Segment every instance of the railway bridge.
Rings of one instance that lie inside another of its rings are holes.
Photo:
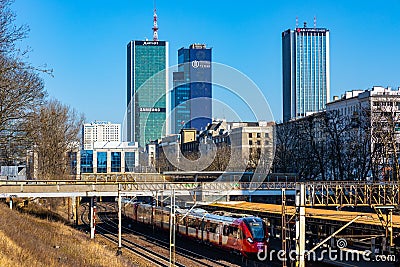
[[[305,266],[305,228],[306,208],[327,207],[344,207],[348,206],[355,207],[370,207],[374,209],[379,219],[386,230],[386,236],[389,241],[389,245],[393,247],[393,211],[400,203],[399,182],[380,182],[376,183],[360,182],[325,182],[317,181],[301,183],[297,182],[238,182],[234,181],[214,182],[147,182],[125,181],[67,180],[27,180],[23,181],[0,181],[0,198],[9,198],[12,206],[12,198],[32,198],[71,197],[73,205],[77,208],[76,200],[80,197],[89,197],[91,201],[91,237],[94,238],[95,198],[103,196],[118,197],[119,219],[121,225],[121,214],[122,198],[128,196],[152,196],[158,198],[161,194],[175,200],[175,196],[191,196],[194,202],[199,202],[203,204],[216,202],[220,200],[229,200],[229,196],[238,195],[254,196],[259,195],[282,196],[282,233],[284,233],[286,216],[285,200],[287,195],[295,195],[296,241],[296,251],[298,266]],[[346,225],[346,226],[365,216],[356,214]],[[121,227],[118,234],[121,241]],[[334,232],[332,236],[338,233]]]

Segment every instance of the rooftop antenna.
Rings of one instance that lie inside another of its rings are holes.
[[[314,29],[316,29],[316,16],[314,16]]]
[[[296,16],[296,27],[297,29],[299,24],[298,21],[298,16]]]
[[[158,41],[158,28],[159,30],[157,23],[156,5],[156,4],[155,0],[154,2],[154,7],[153,24],[153,41]]]

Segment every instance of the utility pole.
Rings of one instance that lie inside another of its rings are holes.
[[[296,267],[305,267],[305,192],[305,187],[304,183],[300,183],[296,185],[295,206],[296,204]]]
[[[117,255],[121,255],[122,253],[122,207],[121,188],[121,184],[119,184],[118,187],[118,244]]]
[[[176,224],[175,209],[175,189],[172,189],[171,195],[170,208],[170,254],[170,260],[169,265],[170,267],[175,266],[176,261],[175,254],[175,228]]]
[[[283,259],[282,264],[283,267],[287,267],[287,257],[286,252],[287,254],[286,241],[286,211],[285,213],[286,205],[286,199],[285,188],[282,188],[282,206],[281,229],[281,234],[282,246],[282,250],[285,254]]]
[[[90,231],[90,235],[91,239],[93,239],[95,238],[95,234],[96,218],[96,196],[90,198]]]

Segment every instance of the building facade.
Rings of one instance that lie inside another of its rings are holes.
[[[396,181],[400,180],[400,89],[395,90],[374,85],[373,89],[363,90],[356,90],[345,92],[340,98],[334,96],[334,100],[326,105],[326,110],[280,124],[277,128],[277,148],[275,168],[280,172],[288,172],[295,173],[304,179],[341,180],[385,180]]]
[[[169,128],[166,121],[168,73],[167,69],[168,65],[168,42],[164,41],[131,41],[127,46],[127,141],[132,142],[138,142],[140,147],[144,147],[149,141],[158,139],[165,135],[165,131]]]
[[[193,128],[199,131],[204,129],[212,120],[212,69],[211,65],[212,59],[212,49],[203,44],[193,44],[188,48],[182,48],[178,50],[178,72],[173,72],[173,89],[171,95],[171,133],[178,134],[182,128]]]
[[[82,129],[82,149],[87,150],[93,149],[93,143],[98,141],[99,142],[121,142],[121,124],[115,124],[110,122],[98,121],[87,123],[83,124]]]
[[[329,30],[322,28],[307,28],[305,23],[304,28],[297,28],[294,30],[288,29],[282,33],[282,43],[283,99],[283,120],[284,122],[289,120],[306,116],[312,113],[324,110],[327,103],[330,97],[330,59]]]
[[[122,174],[135,172],[139,167],[139,149],[137,143],[123,142],[93,142],[93,148],[89,150],[82,150],[70,153],[70,164],[71,174],[76,176],[77,180],[83,175],[90,174]]]

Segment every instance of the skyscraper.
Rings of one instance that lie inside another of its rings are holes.
[[[183,128],[194,128],[198,130],[204,129],[212,120],[212,83],[211,85],[212,76],[211,71],[212,53],[211,48],[206,48],[206,44],[193,44],[188,48],[182,48],[178,50],[178,72],[173,73],[173,88],[171,96],[171,133],[178,133]]]
[[[329,30],[322,28],[307,28],[306,22],[303,29],[298,27],[294,30],[288,29],[282,33],[283,87],[283,121],[287,121],[291,119],[305,116],[314,112],[323,110],[330,97],[330,72],[329,41]]]
[[[166,99],[168,79],[167,80],[168,54],[168,42],[164,41],[159,41],[157,31],[158,29],[156,12],[154,11],[153,41],[132,41],[128,43],[127,48],[127,141],[138,142],[142,148],[150,141],[158,139],[165,135],[164,125],[166,122]]]

